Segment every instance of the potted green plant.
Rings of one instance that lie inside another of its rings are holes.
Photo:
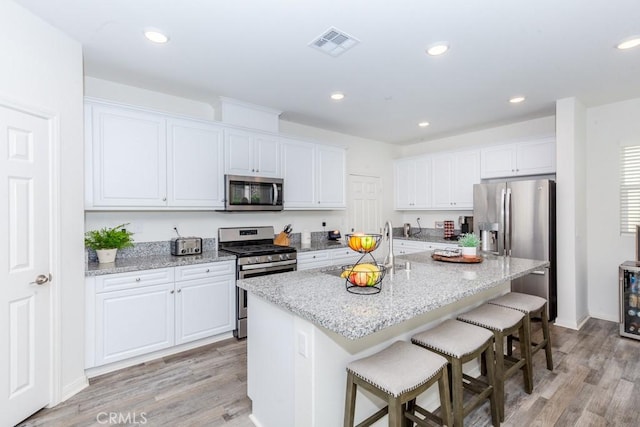
[[[477,252],[477,248],[480,242],[478,236],[473,233],[466,233],[461,235],[458,241],[459,244],[462,248],[462,256],[464,257],[471,258],[476,257]]]
[[[117,250],[123,248],[133,246],[132,232],[130,232],[124,228],[129,223],[116,226],[112,228],[105,228],[89,231],[85,233],[85,246],[96,251],[99,263],[110,263],[115,261]]]

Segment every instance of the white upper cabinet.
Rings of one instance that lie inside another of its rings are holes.
[[[282,159],[284,184],[283,193],[284,209],[301,209],[315,207],[316,194],[315,193],[315,160],[314,156],[315,148],[314,144],[286,139],[282,139]]]
[[[125,206],[148,207],[165,206],[167,201],[166,160],[166,120],[160,115],[110,105],[86,104],[86,120],[87,192],[87,207],[121,207]]]
[[[556,172],[555,138],[550,137],[532,141],[489,147],[482,149],[481,154],[481,178],[493,178],[547,174],[552,174]]]
[[[269,135],[260,133],[234,129],[225,129],[225,173],[235,175],[277,177],[281,177],[280,164],[280,142],[277,136]]]
[[[207,207],[222,207],[224,198],[223,177],[223,128],[215,125],[184,120],[170,119],[167,123],[167,134],[168,156],[167,160],[168,202],[168,206]]]
[[[316,201],[319,208],[324,209],[334,208],[341,209],[345,208],[346,204],[345,195],[345,179],[346,157],[344,148],[316,145],[316,161],[317,179],[316,183],[317,195]]]
[[[480,152],[475,150],[438,154],[432,156],[433,171],[432,175],[433,207],[437,209],[465,210],[473,208],[473,185],[480,182]]]
[[[426,209],[430,208],[432,203],[431,172],[431,157],[425,156],[418,158],[402,159],[394,162],[395,196],[395,209],[399,210]]]
[[[147,112],[132,108],[91,101],[85,104],[86,157],[87,161],[86,186],[86,209],[106,210],[111,209],[191,209],[223,207],[223,127],[203,121],[172,118],[159,113]]]
[[[345,197],[345,180],[346,154],[344,148],[323,145],[282,138],[282,164],[284,184],[284,209],[297,210],[344,209],[346,204]]]

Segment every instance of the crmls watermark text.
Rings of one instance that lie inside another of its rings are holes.
[[[100,424],[112,425],[123,424],[136,424],[143,425],[147,423],[147,418],[145,412],[135,413],[137,412],[128,412],[124,413],[120,412],[100,412],[96,417],[96,421]]]

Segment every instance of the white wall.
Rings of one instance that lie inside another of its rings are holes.
[[[587,112],[587,140],[588,152],[586,161],[588,173],[586,179],[588,190],[586,204],[588,235],[588,263],[587,268],[589,280],[589,311],[592,316],[615,321],[618,319],[618,284],[617,279],[618,267],[623,261],[635,259],[635,235],[621,235],[619,229],[620,210],[619,205],[619,145],[623,142],[634,142],[640,145],[640,98],[591,108]]]
[[[0,99],[54,114],[59,124],[56,137],[59,141],[60,150],[56,153],[58,160],[55,168],[59,170],[59,180],[51,184],[60,195],[60,204],[54,215],[63,236],[54,239],[54,246],[57,250],[53,257],[58,263],[53,272],[54,278],[52,285],[57,287],[60,299],[60,324],[62,335],[60,346],[61,366],[59,384],[54,377],[55,398],[64,398],[76,392],[86,384],[84,372],[84,277],[83,218],[83,155],[82,52],[79,44],[11,1],[1,1],[0,6],[0,50],[4,62],[0,68]],[[5,201],[0,201],[0,205],[6,206]]]
[[[397,157],[408,157],[437,152],[450,151],[502,144],[533,139],[555,134],[555,116],[549,116],[481,130],[400,147]],[[435,228],[435,221],[454,220],[457,228],[459,216],[471,216],[473,211],[403,211],[402,222],[412,223],[413,228],[417,226],[416,218],[420,218],[420,224],[425,228]]]
[[[323,231],[322,222],[326,222],[326,230],[339,229],[346,233],[349,226],[346,211],[288,211],[272,213],[245,213],[189,212],[85,212],[85,230],[131,222],[136,233],[134,239],[138,241],[161,241],[176,237],[172,227],[177,226],[182,235],[194,235],[204,237],[217,237],[218,227],[265,225],[273,225],[278,232],[287,224],[292,223],[294,233],[306,229],[310,231]],[[393,181],[391,163],[397,148],[388,144],[288,122],[280,121],[280,134],[306,140],[347,147],[347,173],[374,176],[380,176],[383,188],[383,207],[382,218],[400,221],[400,215],[393,211],[392,194]],[[153,109],[205,119],[213,119],[213,109],[209,104],[142,89],[91,77],[85,77],[85,95]]]

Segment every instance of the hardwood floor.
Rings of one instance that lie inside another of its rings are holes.
[[[89,387],[55,408],[44,409],[22,423],[20,427],[45,426],[109,426],[108,416],[121,416],[118,425],[252,427],[249,417],[251,403],[246,394],[246,342],[233,339],[93,378]],[[544,351],[534,356],[534,392],[528,396],[522,389],[522,375],[516,374],[506,382],[506,419],[502,426],[640,426],[640,341],[619,338],[616,323],[591,318],[579,332],[551,325],[555,371],[551,372],[545,369]],[[484,404],[464,419],[467,426],[491,426],[488,404]]]

